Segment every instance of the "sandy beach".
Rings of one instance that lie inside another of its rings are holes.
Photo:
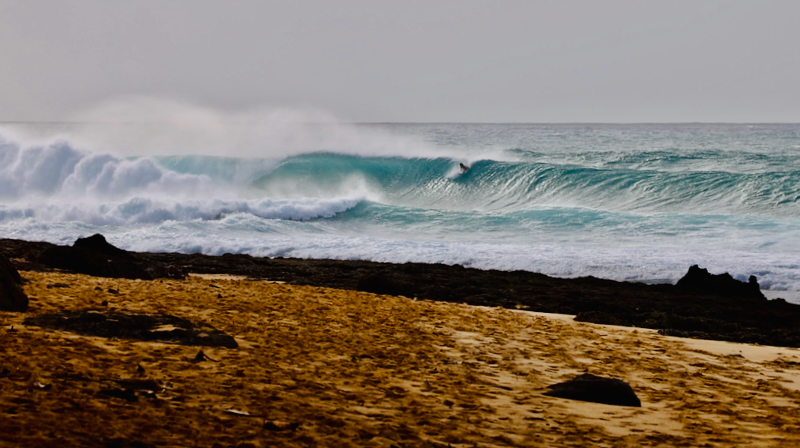
[[[653,330],[575,322],[568,316],[418,300],[359,292],[249,280],[231,276],[191,276],[186,280],[147,281],[100,278],[76,274],[23,271],[31,307],[27,313],[0,313],[0,412],[3,416],[0,443],[6,446],[198,446],[202,447],[253,446],[495,447],[516,446],[794,446],[800,442],[800,350],[660,336]],[[25,316],[99,306],[105,301],[110,309],[170,314],[211,325],[235,337],[239,349],[197,347],[86,336],[22,325]],[[585,372],[626,380],[642,401],[642,408],[606,405],[543,396],[546,387]],[[136,391],[136,402],[109,395],[102,391],[128,386]],[[194,360],[200,349],[210,360]],[[59,283],[70,287],[47,287]]]

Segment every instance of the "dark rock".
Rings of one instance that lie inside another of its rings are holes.
[[[2,275],[3,279],[17,285],[23,285],[23,280],[21,276],[17,270],[8,258],[0,254],[0,275]]]
[[[766,297],[761,293],[759,285],[755,276],[750,276],[749,281],[747,283],[734,279],[730,274],[726,273],[715,275],[709,273],[707,269],[701,268],[697,265],[693,265],[689,269],[686,275],[678,281],[677,286],[680,288],[698,293],[718,295],[727,297],[748,298],[766,300]]]
[[[187,278],[187,273],[179,268],[172,265],[156,264],[149,266],[145,269],[152,278],[168,278],[172,279],[183,280]]]
[[[373,274],[369,274],[361,277],[356,285],[355,289],[360,291],[369,292],[375,294],[414,297],[412,290],[411,285],[404,281],[399,279],[391,273],[383,272],[378,272]]]
[[[194,362],[203,362],[205,361],[218,362],[207,355],[201,350],[200,350],[192,360]]]
[[[173,265],[150,261],[141,259],[137,254],[120,249],[108,243],[103,235],[96,234],[89,237],[77,239],[71,247],[54,245],[43,243],[31,243],[34,247],[39,248],[40,252],[34,256],[35,248],[17,248],[17,252],[32,258],[36,262],[32,265],[46,267],[52,269],[61,269],[93,276],[113,278],[142,279],[148,280],[158,278],[185,279],[187,275],[185,271]]]
[[[23,291],[21,286],[23,281],[17,270],[5,256],[0,255],[0,311],[24,312],[28,310],[29,299]]]
[[[104,309],[73,310],[40,315],[27,318],[22,323],[26,325],[68,331],[82,335],[112,338],[139,339],[137,340],[171,342],[183,345],[234,348],[239,348],[235,339],[210,325],[198,326],[188,320],[165,314],[150,314]]]
[[[580,322],[601,322],[607,325],[611,325],[626,326],[631,324],[625,320],[618,314],[601,311],[585,311],[577,314],[574,320]]]
[[[108,243],[102,235],[96,234],[91,237],[78,239],[72,247],[62,246],[52,246],[44,250],[38,257],[38,262],[48,267],[67,270],[83,274],[101,277],[135,279],[153,279],[152,275],[138,265],[133,255]]]
[[[544,395],[575,400],[623,406],[641,407],[641,402],[632,389],[627,383],[621,380],[601,377],[586,373],[578,376],[568,381],[549,386],[550,391],[544,393]]]
[[[83,248],[93,252],[105,255],[111,257],[115,257],[132,259],[133,257],[126,251],[118,248],[108,243],[103,235],[99,234],[96,234],[89,237],[83,238],[78,238],[72,246],[76,248]]]
[[[263,430],[280,432],[281,431],[295,431],[301,426],[300,422],[289,423],[281,425],[274,423],[276,422],[268,421],[263,424]]]
[[[49,284],[45,287],[48,289],[57,288],[70,288],[70,285],[62,283],[55,283],[51,284]]]
[[[129,402],[137,402],[138,398],[134,390],[128,389],[108,389],[104,390],[101,390],[100,393],[111,397],[123,399]]]

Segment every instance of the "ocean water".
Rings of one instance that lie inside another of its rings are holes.
[[[112,244],[128,250],[216,254],[239,253],[264,256],[458,264],[482,269],[525,270],[563,277],[587,276],[642,282],[676,282],[692,263],[742,279],[755,274],[767,295],[798,302],[800,280],[800,125],[705,125],[383,124],[355,125],[320,123],[255,133],[249,124],[237,124],[212,136],[141,126],[54,124],[0,124],[0,237],[70,244],[79,237],[102,232]],[[471,166],[463,174],[459,162]]]

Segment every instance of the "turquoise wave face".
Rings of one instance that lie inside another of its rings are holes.
[[[655,165],[686,165],[697,159],[695,155],[683,157],[663,153],[656,162],[654,153],[638,154],[638,165],[649,165],[639,169],[631,168],[633,155],[627,155],[624,161],[608,161],[597,167],[567,163],[480,160],[473,163],[467,172],[459,173],[457,161],[442,158],[430,159],[370,158],[332,154],[306,155],[285,160],[273,170],[258,177],[252,185],[268,194],[279,192],[293,192],[299,195],[341,191],[357,181],[386,204],[427,209],[462,211],[523,211],[546,207],[575,207],[618,212],[651,214],[656,213],[718,214],[772,216],[794,216],[800,213],[800,170],[790,170],[783,164],[780,170],[754,173],[711,170],[658,170]],[[702,159],[705,164],[711,163],[707,157]]]

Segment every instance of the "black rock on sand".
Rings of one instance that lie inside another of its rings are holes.
[[[23,280],[17,270],[5,256],[0,255],[0,310],[4,311],[21,312],[27,311],[29,303],[29,299],[23,291],[21,287]]]
[[[549,391],[544,393],[544,395],[575,400],[622,406],[641,407],[641,402],[629,384],[621,380],[601,377],[587,373],[578,376],[568,381],[549,386]]]

